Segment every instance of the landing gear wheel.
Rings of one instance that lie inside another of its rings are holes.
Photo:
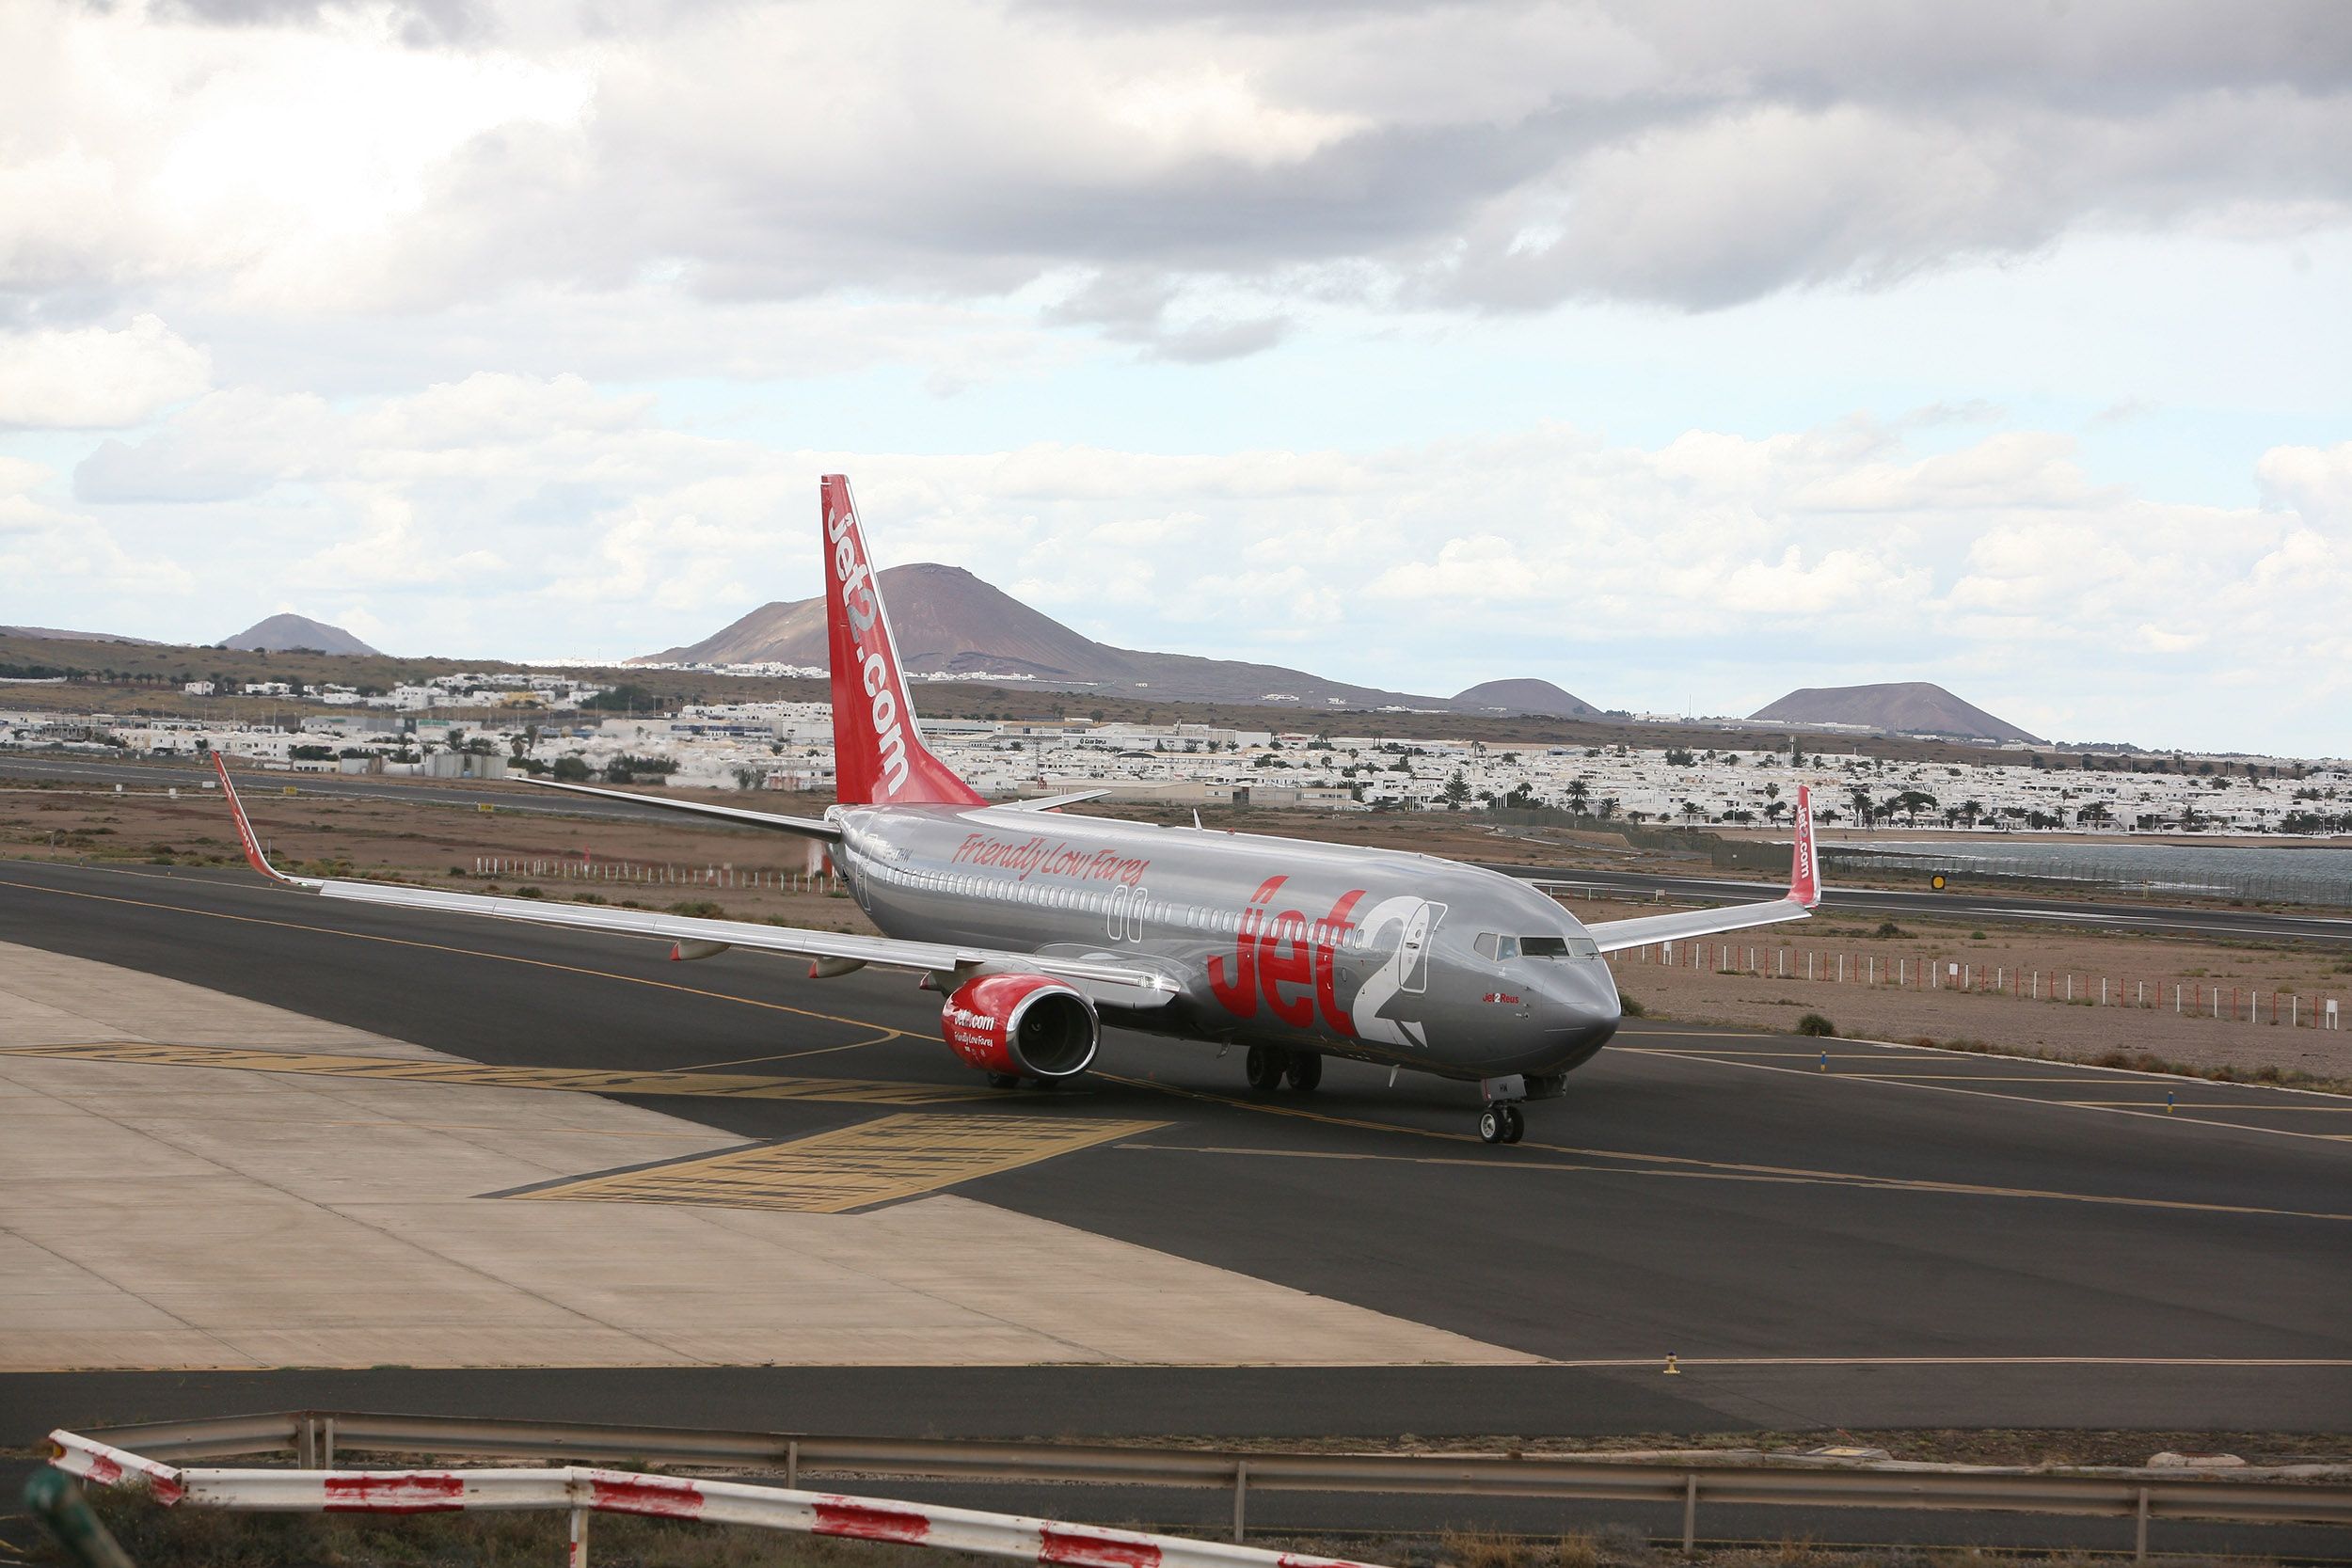
[[[1011,1090],[1021,1088],[1023,1082],[1021,1076],[1017,1074],[992,1072],[987,1075],[987,1083],[990,1087],[1000,1090]]]
[[[1279,1088],[1284,1072],[1286,1053],[1265,1046],[1253,1046],[1248,1049],[1246,1060],[1246,1073],[1250,1089],[1262,1092],[1272,1092]]]
[[[1505,1120],[1504,1142],[1515,1145],[1520,1142],[1525,1129],[1524,1116],[1518,1104],[1505,1104],[1500,1107]]]
[[[1292,1088],[1301,1092],[1312,1091],[1319,1084],[1323,1068],[1322,1058],[1320,1053],[1310,1051],[1295,1051],[1290,1053],[1287,1067],[1287,1078]]]
[[[1479,1136],[1484,1143],[1494,1145],[1507,1141],[1507,1123],[1502,1107],[1489,1105],[1482,1111],[1478,1123]]]

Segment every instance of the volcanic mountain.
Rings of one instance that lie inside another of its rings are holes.
[[[222,642],[224,648],[245,651],[307,650],[325,654],[377,656],[377,651],[342,628],[288,612],[270,616]]]
[[[1963,701],[1939,686],[1922,681],[1796,689],[1749,717],[1797,723],[1826,722],[1866,725],[1892,733],[2046,744],[2040,738]]]
[[[1303,708],[1398,706],[1440,711],[1454,705],[1442,698],[1399,693],[1334,681],[1285,667],[1118,648],[1096,641],[1027,607],[962,568],[926,562],[891,567],[878,574],[902,661],[910,675],[1000,675],[1027,678],[1046,687],[1180,701],[1242,703],[1295,702]],[[829,661],[824,600],[812,598],[767,603],[701,641],[643,657],[644,663],[779,663],[823,670]]]
[[[1548,681],[1536,678],[1499,679],[1481,683],[1456,694],[1453,701],[1454,706],[1468,711],[1515,715],[1534,715],[1568,718],[1604,718],[1603,711]]]

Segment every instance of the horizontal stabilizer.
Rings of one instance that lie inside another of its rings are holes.
[[[840,828],[831,822],[709,802],[539,779],[524,775],[520,781],[538,787],[693,815],[699,815],[835,842],[841,837]]]

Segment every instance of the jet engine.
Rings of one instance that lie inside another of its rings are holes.
[[[1091,1064],[1099,1045],[1100,1022],[1093,1006],[1080,991],[1063,980],[1034,974],[1002,973],[981,975],[965,982],[947,997],[942,1010],[942,1029],[946,1042],[968,1065],[998,1075],[1056,1079],[1076,1075]]]

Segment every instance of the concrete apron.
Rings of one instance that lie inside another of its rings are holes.
[[[0,1370],[127,1368],[608,1366],[717,1364],[1507,1364],[1535,1357],[950,1195],[846,1215],[610,1201],[520,1201],[483,1196],[590,1173],[739,1147],[716,1130],[584,1093],[5,1054],[9,1048],[126,1041],[447,1062],[443,1053],[166,978],[0,943]]]

